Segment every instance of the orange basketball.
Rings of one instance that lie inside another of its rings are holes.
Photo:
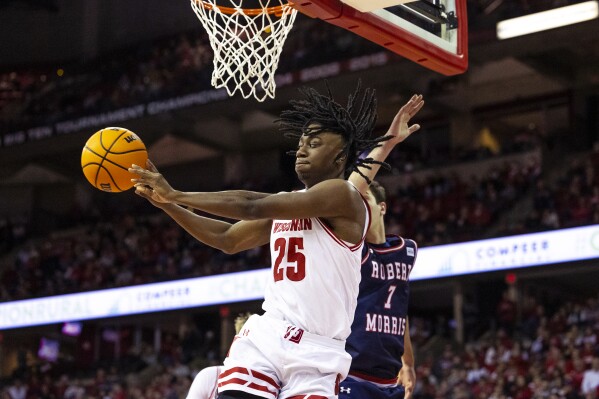
[[[127,172],[133,163],[145,167],[148,156],[145,145],[137,135],[127,129],[118,127],[109,127],[98,131],[88,139],[82,151],[81,162],[83,172],[88,181],[95,187],[105,192],[120,192],[130,189],[134,184],[130,180],[139,176]]]

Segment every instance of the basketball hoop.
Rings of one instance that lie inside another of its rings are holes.
[[[258,6],[254,8],[242,8],[243,0],[228,0],[232,6],[228,7],[216,4],[217,0],[191,0],[191,6],[207,32],[214,55],[214,68],[211,81],[212,86],[216,88],[225,88],[230,96],[239,91],[244,98],[254,97],[262,103],[267,97],[274,98],[276,85],[274,78],[284,42],[293,25],[297,12],[286,0],[258,0]]]

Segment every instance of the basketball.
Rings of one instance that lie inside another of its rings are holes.
[[[136,134],[125,128],[115,127],[109,127],[100,130],[90,137],[84,146],[81,157],[81,166],[86,179],[95,187],[106,192],[120,192],[130,189],[134,184],[130,179],[138,177],[127,170],[134,164],[145,167],[148,156],[146,148],[143,142]]]

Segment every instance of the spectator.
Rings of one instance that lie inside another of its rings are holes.
[[[28,387],[22,383],[21,379],[16,379],[13,385],[8,388],[8,394],[10,399],[26,399],[27,397]]]
[[[507,290],[503,292],[502,297],[497,306],[497,320],[500,328],[504,329],[511,334],[513,330],[516,319],[516,306],[514,302],[509,298],[509,293]]]
[[[585,371],[583,376],[582,385],[581,383],[582,392],[585,396],[586,399],[593,399],[599,397],[599,357],[595,356],[592,361],[592,368]]]

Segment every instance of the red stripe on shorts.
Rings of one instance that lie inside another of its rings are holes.
[[[280,388],[279,384],[269,376],[260,372],[240,367],[234,367],[220,374],[219,378],[218,387],[221,388],[231,385],[240,385],[248,388],[266,393],[274,396]],[[238,376],[233,377],[234,374],[238,374]]]
[[[260,372],[254,370],[250,370],[251,375],[270,384],[278,390],[280,389],[280,387],[277,383],[277,382],[267,375]]]
[[[220,379],[225,378],[230,375],[234,373],[239,373],[249,375],[249,373],[247,369],[239,367],[235,367],[230,369],[229,369],[221,373],[218,378]]]
[[[268,393],[272,395],[273,394],[269,388],[255,383],[251,383],[245,386],[252,389],[257,390]]]

